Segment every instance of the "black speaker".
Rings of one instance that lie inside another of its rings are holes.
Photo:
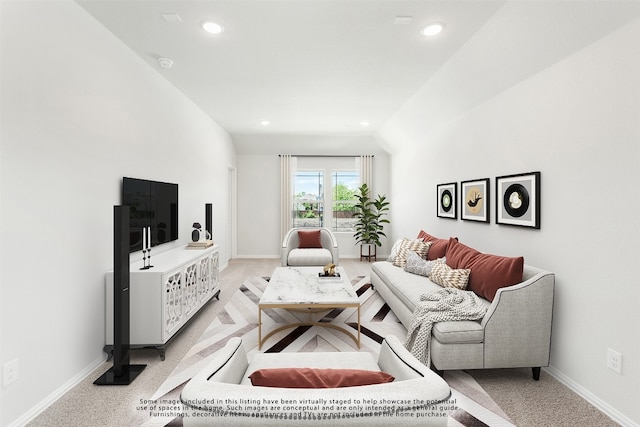
[[[114,245],[113,300],[114,318],[113,339],[113,366],[93,383],[97,385],[129,385],[144,369],[147,365],[129,365],[130,359],[130,261],[129,257],[130,239],[129,206],[114,206]]]
[[[213,227],[212,221],[213,219],[213,208],[211,203],[207,203],[206,205],[205,203],[205,230],[209,233],[210,239],[213,239],[212,227]]]

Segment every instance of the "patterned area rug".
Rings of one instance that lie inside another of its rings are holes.
[[[268,278],[250,277],[239,289],[193,347],[149,400],[161,402],[178,402],[182,388],[193,376],[208,364],[213,354],[224,346],[230,337],[242,337],[249,359],[258,351],[257,304],[268,282]],[[351,281],[361,302],[361,348],[346,334],[335,329],[312,326],[301,326],[281,331],[274,335],[263,345],[262,352],[311,352],[366,351],[376,354],[385,335],[396,335],[403,343],[407,331],[372,287],[367,277],[358,276]],[[513,426],[508,417],[470,375],[462,371],[447,371],[444,378],[452,389],[452,399],[458,408],[450,414],[448,425],[452,427],[465,426]],[[306,314],[299,314],[280,309],[262,311],[263,335],[283,324],[306,320]],[[336,323],[357,332],[357,312],[353,309],[338,309],[318,314],[319,321]],[[149,411],[141,412],[140,426],[182,426],[182,419],[173,411],[162,411],[151,415]]]

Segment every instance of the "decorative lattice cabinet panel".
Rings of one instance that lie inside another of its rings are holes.
[[[142,260],[131,263],[130,270],[130,340],[132,347],[156,347],[164,358],[164,347],[170,339],[188,323],[213,297],[217,297],[220,291],[219,270],[219,247],[215,245],[205,249],[195,249],[177,248],[152,256],[151,261],[153,268],[141,270]],[[106,342],[105,351],[109,352],[113,342],[113,271],[106,274]]]

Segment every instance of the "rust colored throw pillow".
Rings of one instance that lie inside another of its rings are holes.
[[[441,258],[445,256],[447,247],[449,243],[449,239],[440,239],[430,235],[423,230],[421,230],[416,238],[422,238],[424,242],[433,242],[430,248],[426,258],[428,260],[435,260]]]
[[[299,245],[297,246],[300,248],[322,248],[320,230],[298,230]]]
[[[470,269],[471,273],[469,279],[467,290],[472,290],[479,296],[484,298],[492,302],[496,293],[499,288],[510,286],[521,282],[523,277],[524,257],[506,257],[482,253],[459,242],[452,238],[449,242],[446,255],[446,262],[452,269]]]
[[[394,377],[384,372],[376,371],[352,369],[288,368],[273,368],[269,369],[260,369],[254,372],[249,376],[253,386],[288,388],[334,388],[369,385],[392,382]]]

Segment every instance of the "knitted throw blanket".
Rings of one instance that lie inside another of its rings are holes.
[[[483,318],[487,310],[482,304],[480,299],[473,291],[465,291],[453,288],[444,288],[434,293],[426,293],[420,296],[420,302],[415,309],[405,342],[405,347],[419,360],[427,366],[430,366],[430,351],[429,347],[433,323],[445,321],[476,320]]]

